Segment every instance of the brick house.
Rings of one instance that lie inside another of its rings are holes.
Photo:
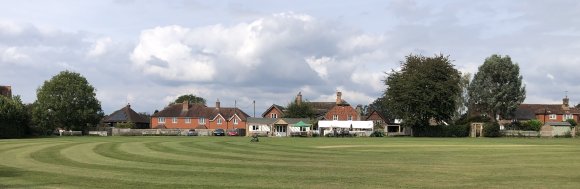
[[[274,104],[268,108],[262,115],[263,118],[279,118],[284,117],[285,108],[279,105]]]
[[[235,129],[245,129],[247,118],[250,116],[238,108],[226,107],[221,107],[218,99],[215,107],[210,107],[200,104],[189,104],[188,102],[173,104],[156,113],[151,116],[151,128],[165,128],[194,129],[222,129],[226,130]]]
[[[344,121],[349,120],[360,120],[361,117],[359,111],[355,110],[349,103],[342,99],[342,92],[337,92],[336,102],[309,102],[313,109],[318,120],[340,120]],[[283,107],[275,104],[272,104],[262,115],[262,117],[267,118],[277,118],[284,117],[284,112],[287,110]],[[299,92],[296,97],[295,102],[298,104],[303,103],[301,92]]]
[[[552,122],[558,122],[565,121],[568,119],[573,119],[578,122],[580,114],[580,109],[573,107],[569,107],[569,99],[567,96],[563,99],[562,104],[521,104],[518,108],[515,113],[515,120],[521,121],[525,121],[535,119],[539,120],[543,123]]]

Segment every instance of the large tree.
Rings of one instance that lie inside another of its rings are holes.
[[[201,104],[205,105],[206,104],[206,100],[204,98],[195,96],[196,95],[190,94],[185,94],[187,95],[182,95],[180,96],[173,102],[170,104],[181,103],[186,102],[186,101],[190,103],[191,104]]]
[[[51,130],[58,127],[66,129],[79,130],[85,131],[90,126],[98,124],[103,115],[100,103],[96,98],[95,90],[84,77],[78,73],[67,71],[63,71],[46,81],[37,91],[37,99],[35,102],[33,110],[33,119],[35,123],[46,131]]]
[[[384,95],[385,105],[392,115],[403,120],[403,124],[407,126],[418,126],[427,125],[430,119],[441,121],[449,120],[454,114],[456,106],[456,98],[460,92],[459,82],[460,78],[460,73],[449,60],[449,56],[439,55],[432,57],[427,57],[420,55],[409,55],[404,62],[401,62],[401,70],[389,72],[385,82],[387,89]]]
[[[29,115],[25,106],[20,100],[19,96],[9,97],[4,96],[0,95],[0,138],[18,138],[24,136],[25,133],[30,120]]]
[[[518,64],[512,62],[511,58],[509,56],[493,55],[487,58],[486,57],[484,64],[479,67],[469,87],[469,92],[470,104],[475,111],[489,115],[496,122],[496,114],[504,118],[511,118],[520,104],[524,101],[526,94],[525,87],[522,83],[522,77],[519,72],[519,68]]]
[[[313,108],[309,102],[305,101],[300,103],[293,102],[289,104],[288,105],[284,114],[284,117],[289,118],[314,118],[316,114]]]

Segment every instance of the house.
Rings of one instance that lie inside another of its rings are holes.
[[[11,86],[0,86],[0,95],[5,96],[10,98],[12,97],[12,93]]]
[[[275,118],[257,118],[249,117],[247,120],[247,125],[246,132],[247,136],[251,136],[255,134],[259,135],[260,136],[270,136],[272,131],[274,127],[274,123],[279,119]]]
[[[102,122],[107,124],[108,125],[113,127],[120,123],[134,123],[136,128],[143,129],[150,128],[150,121],[145,117],[137,113],[133,110],[129,104],[124,107],[120,109],[105,117]]]
[[[151,127],[155,128],[201,129],[222,129],[226,130],[237,129],[245,129],[247,120],[250,116],[238,108],[236,107],[221,107],[219,100],[216,103],[215,107],[208,107],[202,104],[190,104],[187,102],[173,104],[152,115],[151,120]]]
[[[309,102],[315,113],[315,117],[319,120],[361,120],[360,111],[355,110],[349,103],[342,99],[342,92],[337,92],[336,102]],[[283,107],[275,104],[272,104],[262,115],[262,117],[266,118],[273,118],[284,117],[284,112],[287,110]],[[295,103],[299,104],[303,103],[301,92],[296,95]]]
[[[515,113],[515,116],[513,120],[522,121],[526,121],[536,119],[542,122],[542,123],[566,121],[568,119],[573,119],[578,122],[580,114],[580,108],[570,107],[569,104],[569,99],[567,96],[563,99],[562,104],[520,104],[518,108]]]
[[[311,130],[311,120],[307,118],[278,118],[275,123],[274,121],[272,132],[272,136],[290,136],[295,135],[295,133],[305,132],[309,132]],[[308,124],[310,127],[303,127],[303,125],[298,125],[299,123],[304,124]]]
[[[268,108],[262,115],[263,118],[279,118],[284,117],[284,113],[286,109],[283,107],[279,105],[274,104]]]
[[[364,119],[362,120],[367,121],[372,121],[374,125],[379,125],[380,128],[384,128],[387,135],[404,135],[405,133],[405,128],[401,127],[401,120],[399,119],[390,120],[384,115],[378,111],[374,110]],[[408,131],[406,134],[410,134]]]

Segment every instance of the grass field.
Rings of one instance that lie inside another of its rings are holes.
[[[500,138],[496,139],[448,138],[261,138],[260,143],[250,143],[250,138],[240,137],[64,137],[58,138],[0,140],[0,188],[499,188],[580,188],[580,139],[520,139]]]

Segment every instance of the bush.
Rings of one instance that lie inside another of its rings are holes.
[[[537,120],[532,120],[528,121],[522,122],[517,121],[510,123],[507,127],[508,130],[514,130],[533,131],[540,131],[543,124],[541,121]]]
[[[533,131],[540,131],[543,124],[541,121],[537,120],[531,120],[527,122],[529,125],[530,126],[529,129]]]
[[[469,136],[469,128],[470,128],[468,124],[463,124],[465,125],[448,125],[426,126],[417,126],[413,127],[413,136],[420,137],[465,137]]]
[[[500,127],[498,123],[496,122],[487,122],[489,123],[485,123],[483,130],[484,136],[487,137],[497,137],[501,136],[500,131]]]
[[[382,130],[377,130],[373,131],[373,133],[371,133],[370,137],[384,137],[385,135],[384,136],[384,131]]]
[[[576,126],[577,124],[577,122],[573,119],[568,119],[565,121],[571,124],[571,126]]]

